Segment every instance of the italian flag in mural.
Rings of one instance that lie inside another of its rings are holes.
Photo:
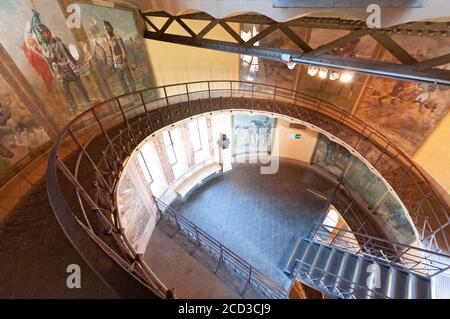
[[[40,24],[39,13],[34,9],[32,18],[31,23],[27,23],[25,27],[24,39],[24,43],[21,47],[26,57],[28,62],[43,80],[45,84],[49,93],[51,90],[53,75],[49,67],[47,62],[44,57],[42,48],[45,48],[45,44],[41,35],[39,25]]]

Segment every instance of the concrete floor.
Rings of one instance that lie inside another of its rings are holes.
[[[260,175],[260,166],[256,164],[237,164],[233,166],[233,170],[223,174],[215,176],[193,190],[183,199],[178,199],[170,205],[180,214],[187,218],[240,256],[283,288],[288,289],[290,284],[290,279],[282,272],[298,238],[307,236],[326,208],[326,201],[307,190],[306,185],[319,192],[330,195],[333,190],[332,185],[306,167],[290,162],[281,162],[278,173],[271,175]]]

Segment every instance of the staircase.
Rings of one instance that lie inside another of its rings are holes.
[[[388,298],[403,299],[431,299],[431,289],[430,278],[412,272],[408,272],[380,258],[363,254],[357,254],[308,239],[300,239],[297,244],[288,262],[284,271],[298,281],[322,292],[329,297],[351,299],[384,299]],[[369,277],[379,279],[374,281],[370,289],[367,282]],[[379,278],[373,269],[379,268]]]

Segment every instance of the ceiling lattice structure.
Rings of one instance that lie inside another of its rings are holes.
[[[150,39],[247,55],[281,61],[283,53],[290,55],[293,62],[302,64],[329,67],[354,71],[378,76],[445,85],[450,85],[450,70],[446,70],[439,67],[450,63],[450,53],[419,61],[411,55],[408,51],[393,40],[392,35],[404,35],[430,37],[450,37],[450,22],[413,22],[387,28],[369,28],[365,22],[358,20],[349,20],[337,18],[315,17],[302,17],[283,22],[278,22],[266,16],[252,13],[248,13],[230,16],[222,19],[217,19],[206,13],[198,11],[190,11],[174,16],[164,11],[142,13],[146,28],[144,36]],[[371,36],[377,43],[400,62],[396,63],[333,54],[333,51],[347,45],[367,35]],[[332,40],[314,49],[293,29],[297,27],[348,31],[346,35]],[[296,50],[288,50],[276,47],[262,47],[257,43],[279,30],[296,45]],[[263,30],[245,41],[237,31],[229,25],[233,23],[262,25]],[[219,24],[229,36],[230,40],[208,39],[204,37]],[[185,31],[185,35],[168,33],[168,28],[177,23]],[[195,32],[190,24],[192,20],[202,21],[206,23],[202,30]],[[153,22],[154,18],[165,19],[164,23],[159,27]]]

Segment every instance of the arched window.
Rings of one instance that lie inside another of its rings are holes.
[[[330,232],[337,226],[339,219],[339,214],[335,208],[334,207],[330,207],[330,208],[324,221],[323,220],[323,225],[327,227],[324,227]]]

